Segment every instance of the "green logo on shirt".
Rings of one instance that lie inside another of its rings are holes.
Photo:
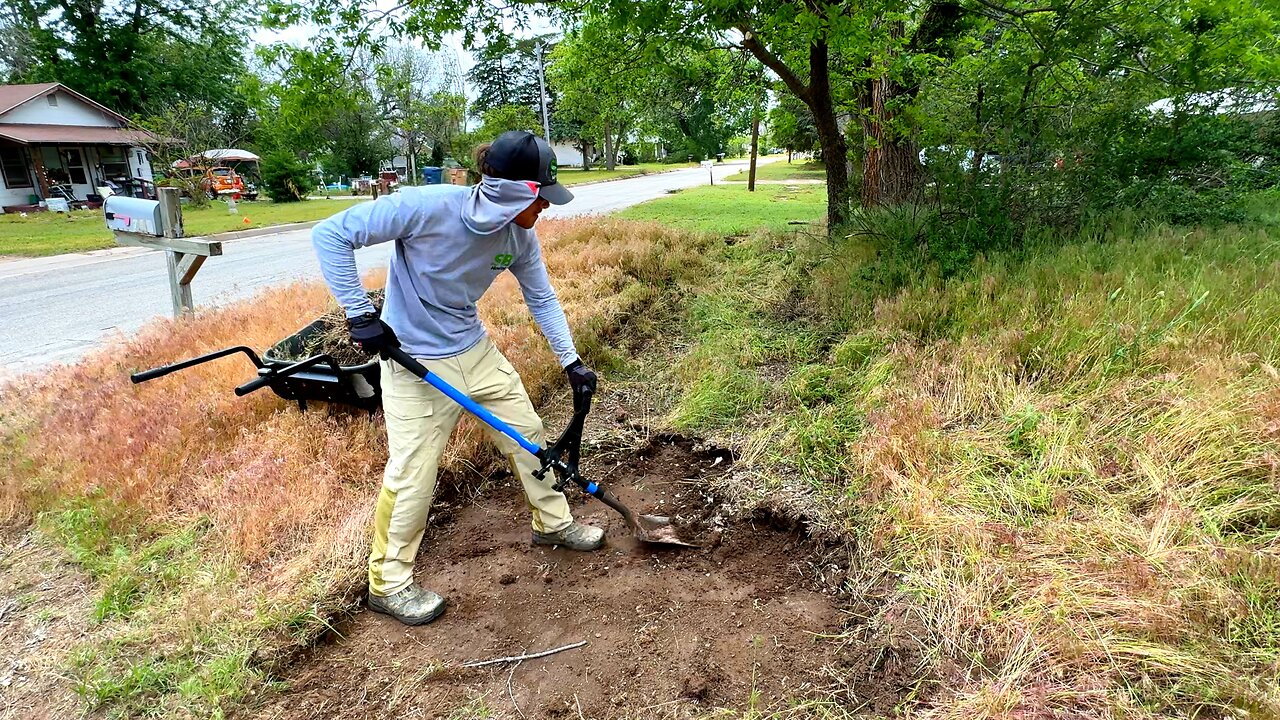
[[[511,254],[499,254],[495,256],[493,264],[491,266],[491,270],[503,270],[509,268],[515,257]]]

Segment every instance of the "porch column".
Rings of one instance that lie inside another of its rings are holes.
[[[29,154],[31,158],[40,197],[47,200],[49,196],[49,189],[46,168],[43,161],[42,150],[39,145],[32,144],[27,146]]]

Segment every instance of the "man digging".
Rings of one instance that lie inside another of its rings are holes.
[[[573,195],[556,181],[555,155],[545,141],[527,132],[512,131],[476,149],[476,163],[483,180],[473,187],[442,185],[410,188],[342,211],[316,226],[311,235],[326,283],[344,309],[353,340],[371,355],[397,346],[535,443],[542,444],[544,428],[516,371],[488,337],[475,305],[501,272],[509,269],[518,281],[527,306],[558,357],[575,393],[594,392],[598,378],[577,355],[563,310],[550,283],[534,227],[543,209],[572,201]],[[446,599],[412,582],[413,563],[423,536],[434,491],[439,459],[460,415],[461,406],[384,356],[379,365],[389,453],[376,509],[373,545],[369,559],[369,607],[412,626],[428,623],[444,613]],[[506,436],[486,427],[520,479],[532,516],[532,542],[591,552],[603,546],[604,530],[575,523],[564,495],[533,476],[539,461]],[[361,285],[354,256],[354,249],[394,240],[381,318]]]

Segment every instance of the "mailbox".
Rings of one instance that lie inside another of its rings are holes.
[[[109,230],[157,236],[162,236],[164,232],[164,223],[159,201],[148,200],[114,195],[105,199],[103,207],[107,226]]]

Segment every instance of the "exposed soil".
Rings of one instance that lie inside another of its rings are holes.
[[[608,546],[588,554],[530,545],[527,510],[515,482],[510,478],[433,521],[418,558],[416,581],[448,597],[451,605],[441,620],[413,629],[365,610],[337,626],[335,634],[282,672],[288,688],[251,712],[254,718],[390,717],[665,718],[703,717],[714,708],[770,708],[817,694],[830,683],[823,670],[839,663],[837,643],[822,637],[839,633],[843,619],[831,589],[816,586],[809,564],[814,549],[795,531],[781,532],[764,523],[733,519],[697,482],[730,467],[725,451],[697,451],[689,441],[660,441],[637,453],[626,453],[610,471],[592,471],[632,508],[677,517],[684,537],[706,542],[701,550],[645,545],[633,539],[617,514],[593,500],[574,508],[578,520],[606,528]],[[541,658],[463,670],[461,663],[542,651],[585,640],[587,645]]]

